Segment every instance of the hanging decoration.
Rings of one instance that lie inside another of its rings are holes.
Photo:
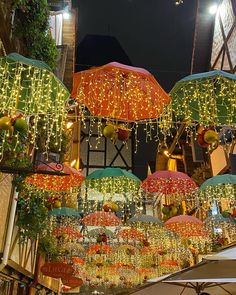
[[[139,124],[145,124],[147,136],[151,138],[154,124],[158,126],[160,130],[165,131],[170,114],[166,114],[166,105],[170,102],[170,98],[150,73],[144,69],[124,65],[116,62],[112,62],[103,66],[94,68],[84,71],[79,72],[74,74],[73,90],[71,96],[77,100],[81,107],[81,115],[84,121],[88,116],[93,126],[97,117],[98,120],[98,133],[100,138],[103,134],[114,142],[118,139],[126,141],[129,136],[130,129],[134,128],[137,137],[137,128]],[[107,125],[102,131],[102,118],[107,119]],[[86,107],[89,111],[90,115],[87,114]],[[153,131],[158,133],[158,129]]]
[[[68,91],[65,87],[51,71],[49,67],[43,62],[26,58],[16,53],[12,53],[5,57],[0,58],[0,138],[0,161],[6,160],[9,155],[12,157],[24,157],[26,150],[26,146],[31,146],[31,152],[37,148],[37,140],[40,128],[46,131],[46,141],[44,153],[48,153],[50,143],[53,142],[57,145],[60,152],[62,140],[62,133],[65,125],[66,113],[66,106],[70,95]]]
[[[236,92],[236,75],[218,70],[208,72],[190,75],[177,82],[171,91],[170,94],[172,98],[172,106],[176,116],[180,120],[184,120],[187,122],[197,122],[202,126],[206,126],[210,127],[215,126],[235,126],[236,118],[236,106],[235,102]],[[216,138],[216,134],[210,131],[204,138],[204,142],[209,137],[211,142]]]
[[[86,216],[80,220],[80,222],[87,226],[116,226],[121,225],[121,220],[115,215],[113,213],[101,211],[97,211]]]
[[[126,241],[141,241],[145,239],[145,237],[144,233],[137,229],[132,227],[130,228],[124,228],[118,231],[117,234],[117,238]]]
[[[180,216],[176,216],[169,219],[165,222],[165,227],[170,230],[178,234],[181,238],[187,242],[193,251],[199,251],[202,253],[207,253],[211,248],[211,240],[208,233],[205,230],[203,222],[199,219],[193,216],[183,215],[178,215]]]
[[[60,164],[52,162],[46,164],[42,164],[37,167],[37,171],[54,172],[58,172],[63,175],[40,174],[36,173],[26,178],[26,183],[30,184],[40,189],[47,191],[53,191],[60,192],[68,190],[74,187],[80,187],[82,183],[85,178],[82,173],[74,168],[69,167],[64,164]]]
[[[220,202],[224,201],[224,203],[227,203],[227,208],[234,208],[236,199],[235,197],[236,195],[236,175],[226,174],[222,174],[224,175],[218,175],[208,179],[202,184],[197,192],[199,198],[207,203],[215,200]]]

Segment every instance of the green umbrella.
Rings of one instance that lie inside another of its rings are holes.
[[[197,122],[204,126],[230,125],[231,126],[236,123],[236,75],[218,70],[208,72],[190,75],[177,82],[171,91],[170,94],[172,98],[172,106],[176,116],[182,120],[198,121]]]
[[[200,199],[209,200],[220,200],[221,198],[225,198],[230,200],[234,202],[236,198],[236,175],[226,174],[222,174],[224,175],[218,175],[211,178],[205,181],[200,187],[198,191],[198,195]]]
[[[12,53],[5,57],[0,57],[0,150],[0,154],[3,158],[4,152],[10,151],[14,154],[23,144],[23,139],[18,137],[24,133],[27,137],[26,143],[30,143],[37,148],[41,148],[43,152],[48,152],[51,145],[60,152],[63,136],[63,131],[67,114],[66,109],[67,103],[70,97],[70,93],[62,83],[44,62],[26,58],[16,53]],[[13,137],[12,142],[12,147],[3,142],[9,137]],[[42,149],[39,144],[43,145]]]
[[[56,208],[49,211],[49,215],[56,216],[72,216],[76,217],[81,218],[81,216],[79,212],[78,211],[78,210],[71,208],[66,207],[62,207],[60,208]]]
[[[137,192],[139,189],[141,182],[139,178],[138,178],[133,174],[125,170],[118,168],[106,168],[104,169],[100,169],[96,170],[87,176],[85,182],[87,188],[91,188],[103,193],[118,193]]]
[[[112,231],[102,227],[98,227],[100,228],[91,229],[93,230],[88,231],[88,237],[94,238],[98,237],[99,234],[105,233],[106,236],[110,238],[111,238],[115,235],[114,234]]]

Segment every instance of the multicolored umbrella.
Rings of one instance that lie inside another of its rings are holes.
[[[80,220],[81,222],[82,223],[87,226],[116,226],[121,225],[122,222],[121,221],[115,214],[108,212],[101,211],[97,211],[86,216]]]
[[[147,177],[143,182],[141,186],[144,191],[151,193],[160,193],[164,195],[184,195],[189,194],[196,190],[198,186],[197,185],[187,174],[181,172],[173,171],[156,171],[156,172]]]
[[[98,227],[100,228],[96,228],[88,231],[87,236],[93,238],[97,238],[99,235],[104,234],[108,237],[111,238],[114,236],[114,233],[110,230],[104,227]]]
[[[51,162],[47,164],[42,164],[37,167],[37,170],[52,172],[58,172],[63,174],[67,174],[68,175],[57,176],[59,175],[41,174],[37,174],[37,173],[27,177],[25,181],[27,183],[37,187],[40,189],[48,191],[57,191],[59,192],[68,190],[73,187],[77,187],[81,186],[82,183],[85,178],[81,172],[73,168],[69,167],[64,164],[60,164],[52,162]]]
[[[214,126],[225,125],[230,126],[235,125],[236,119],[236,106],[235,102],[236,92],[236,75],[218,70],[208,72],[190,75],[178,81],[171,91],[170,94],[172,98],[172,106],[176,116],[187,121],[196,121],[203,126]]]
[[[70,237],[71,238],[82,238],[83,236],[80,231],[79,229],[76,229],[70,226],[59,226],[55,228],[54,227],[53,234],[56,236],[66,235]]]
[[[104,118],[110,118],[128,122],[149,119],[156,119],[162,114],[165,106],[170,102],[170,98],[157,82],[155,78],[145,69],[128,66],[116,62],[112,62],[103,66],[91,68],[93,69],[80,72],[74,74],[73,90],[71,95],[81,104],[86,106],[89,110],[91,115]]]
[[[87,188],[91,188],[103,193],[119,193],[136,192],[140,189],[139,188],[141,182],[140,179],[133,174],[125,170],[118,168],[109,168],[111,167],[103,169],[98,169],[91,173],[86,177],[85,184]]]

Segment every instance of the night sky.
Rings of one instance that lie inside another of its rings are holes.
[[[176,6],[173,0],[76,0],[79,15],[78,24],[78,42],[76,71],[81,70],[96,65],[101,65],[113,61],[117,61],[128,64],[128,60],[124,55],[128,56],[131,65],[144,68],[150,71],[164,88],[169,91],[175,82],[190,73],[192,51],[197,1],[195,0],[185,0],[183,5]],[[114,37],[123,50],[125,54],[121,54],[114,44]]]

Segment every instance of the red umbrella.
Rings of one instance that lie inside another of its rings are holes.
[[[73,187],[79,187],[85,178],[81,172],[73,168],[67,166],[63,164],[60,164],[51,162],[51,163],[46,164],[42,164],[37,167],[37,171],[38,170],[49,172],[56,172],[65,174],[69,174],[68,175],[64,175],[60,176],[61,175],[43,174],[34,174],[26,178],[26,182],[41,189],[48,191],[50,190],[55,191],[63,191],[68,190]]]
[[[156,171],[156,172],[146,178],[143,182],[141,186],[146,192],[155,193],[161,193],[165,195],[188,194],[193,192],[198,187],[196,183],[186,174],[181,172],[173,171]]]
[[[81,218],[81,222],[88,226],[117,226],[121,224],[121,220],[114,214],[110,212],[98,211],[85,216],[82,220]]]
[[[128,122],[133,121],[157,118],[162,114],[164,108],[170,101],[170,97],[161,87],[153,76],[145,69],[133,67],[115,62],[113,62],[99,67],[95,67],[88,70],[79,72],[74,74],[73,90],[71,95],[81,104],[85,105],[93,116],[110,118]]]

